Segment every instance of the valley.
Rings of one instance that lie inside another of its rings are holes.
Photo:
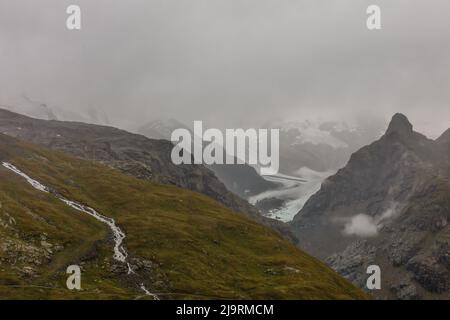
[[[281,183],[281,187],[276,188],[256,195],[249,198],[249,202],[261,210],[262,214],[270,218],[285,222],[291,221],[294,217],[302,208],[309,198],[320,189],[321,184],[328,176],[332,175],[332,172],[317,172],[304,167],[297,171],[297,176],[278,175],[276,176],[264,176],[265,180]],[[269,202],[265,207],[261,207],[263,203]]]
[[[370,5],[361,1],[270,0],[206,1],[101,1],[79,0],[72,4],[51,0],[0,0],[0,300],[114,300],[108,308],[97,308],[104,318],[107,310],[124,319],[135,313],[197,318],[254,316],[280,318],[304,316],[309,307],[315,316],[323,311],[363,317],[368,309],[388,314],[372,302],[362,313],[342,302],[329,308],[297,300],[450,300],[450,41],[450,1],[381,1]],[[48,311],[38,313],[52,315],[87,313],[83,307],[60,312]],[[121,307],[120,300],[140,300],[139,307]]]
[[[214,298],[265,299],[330,299],[334,298],[351,299],[367,298],[364,294],[319,261],[303,253],[272,230],[228,209],[209,197],[174,186],[163,185],[135,178],[103,165],[71,157],[0,135],[0,161],[9,163],[51,190],[57,190],[61,196],[109,215],[126,235],[124,242],[131,268],[140,275],[140,283],[161,299]],[[0,185],[1,217],[13,217],[15,222],[6,223],[1,227],[0,276],[0,296],[9,298],[106,299],[125,298],[146,298],[128,271],[128,267],[112,258],[111,247],[114,241],[104,224],[88,215],[84,215],[49,194],[36,189],[21,176],[2,166],[0,170]],[[65,265],[78,264],[82,266],[82,292],[73,292],[65,289]],[[22,257],[14,262],[14,257]]]
[[[72,245],[70,260],[84,263],[84,269],[110,281],[95,297],[102,299],[111,296],[168,299],[237,297],[241,299],[285,297],[303,297],[305,293],[292,280],[303,274],[297,260],[282,258],[271,250],[287,246],[280,254],[291,254],[300,248],[325,262],[360,288],[365,289],[366,266],[376,263],[383,272],[383,289],[372,294],[381,299],[443,298],[447,292],[448,218],[445,214],[448,176],[448,131],[434,141],[414,132],[405,116],[395,115],[386,133],[377,141],[353,154],[345,167],[338,170],[316,171],[304,166],[287,174],[260,177],[248,166],[214,168],[219,174],[215,175],[203,166],[173,166],[169,160],[171,142],[150,139],[113,128],[79,123],[38,120],[0,110],[0,130],[5,134],[42,145],[37,147],[2,136],[5,151],[2,155],[3,167],[22,178],[38,191],[52,194],[69,208],[85,214],[109,227],[109,232],[101,227],[100,238],[88,237],[92,242],[79,240],[79,247]],[[63,280],[63,266],[70,262],[58,250],[67,246],[63,243],[49,244],[49,233],[42,234],[44,247],[38,248],[39,240],[18,246],[16,238],[21,236],[10,231],[4,246],[4,261],[13,261],[10,253],[26,247],[28,257],[10,271],[13,286],[21,287],[27,276],[38,279],[53,272],[52,286],[43,291],[57,287]],[[228,191],[221,181],[237,186],[243,176],[252,177],[253,191],[241,192],[249,202]],[[17,221],[0,198],[3,211],[2,226],[9,231]],[[237,265],[231,274],[217,267],[226,261]],[[79,297],[90,297],[88,288],[99,288],[89,275],[87,288]],[[272,279],[276,282],[258,290],[250,284]],[[246,281],[237,287],[233,284],[240,269]],[[242,254],[254,260],[252,267],[239,261]],[[387,180],[344,178],[354,174]],[[48,221],[32,210],[28,214],[39,222]],[[268,244],[280,235],[292,243],[279,239],[276,246]],[[157,213],[150,219],[141,215],[145,212]],[[427,208],[428,200],[438,210],[434,212]],[[99,270],[111,270],[114,276],[108,276]],[[146,188],[154,189],[149,193],[138,195]],[[114,256],[107,257],[112,247],[116,249]],[[263,252],[267,259],[255,258]],[[92,229],[96,224],[92,220],[88,225]],[[41,279],[32,286],[40,287]],[[421,212],[429,212],[427,219]],[[130,188],[141,191],[130,193]],[[183,246],[178,241],[187,241]]]

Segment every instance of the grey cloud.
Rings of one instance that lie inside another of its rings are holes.
[[[303,119],[315,116],[334,118],[351,118],[363,115],[375,115],[388,118],[395,112],[405,112],[418,129],[435,136],[449,126],[450,70],[450,3],[445,0],[415,1],[253,0],[130,0],[126,1],[90,0],[1,0],[0,8],[0,103],[14,102],[17,97],[24,93],[40,101],[76,110],[101,108],[116,125],[129,126],[162,117],[172,117],[187,122],[197,119],[208,121],[215,126],[249,126],[264,122],[276,116]],[[65,30],[65,8],[70,4],[78,4],[82,7],[83,28],[79,33]],[[370,33],[365,26],[365,8],[374,2],[382,7],[383,30]]]

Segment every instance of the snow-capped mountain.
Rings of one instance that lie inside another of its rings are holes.
[[[107,114],[98,107],[89,109],[84,113],[79,111],[75,112],[66,108],[50,105],[44,102],[35,100],[25,95],[23,95],[14,99],[14,101],[4,102],[0,103],[0,108],[6,109],[10,111],[25,115],[31,117],[44,120],[73,121],[103,125],[110,125],[110,123]]]
[[[309,120],[301,122],[289,121],[272,124],[271,127],[278,127],[282,133],[290,138],[289,142],[291,146],[300,145],[309,143],[315,145],[322,145],[320,144],[328,145],[334,148],[343,148],[348,147],[348,144],[340,138],[333,135],[333,130],[327,130],[321,127],[321,124]],[[339,131],[356,131],[356,128],[351,128],[344,124],[339,124]],[[334,130],[334,127],[330,128]]]
[[[383,287],[372,294],[377,298],[386,299],[448,299],[450,290],[449,248],[450,242],[450,148],[448,131],[435,141],[416,131],[405,115],[397,113],[393,116],[388,128],[381,138],[353,153],[347,165],[323,183],[319,191],[312,196],[294,218],[291,226],[300,240],[301,247],[314,256],[325,259],[334,269],[362,288],[366,286],[368,265],[379,265],[384,274]]]
[[[350,155],[361,147],[373,141],[379,137],[386,124],[382,121],[374,121],[362,123],[350,123],[334,121],[307,120],[303,121],[278,121],[271,123],[265,125],[269,128],[276,128],[280,129],[280,172],[289,175],[299,176],[299,168],[307,168],[320,172],[334,171],[344,166],[350,157]]]
[[[350,123],[334,121],[307,120],[303,121],[278,121],[266,124],[264,128],[276,128],[280,130],[280,173],[276,176],[264,178],[270,181],[282,182],[282,186],[275,189],[266,191],[249,198],[250,202],[258,207],[266,216],[286,222],[292,220],[296,213],[301,210],[308,199],[319,190],[321,185],[324,180],[346,164],[352,153],[356,151],[363,146],[377,139],[380,135],[385,124],[381,121],[373,121],[361,123]]]
[[[172,132],[177,129],[183,128],[190,131],[192,130],[179,121],[174,119],[168,118],[170,119],[160,119],[152,121],[144,125],[137,129],[137,133],[141,134],[149,138],[156,139],[161,139],[170,140]]]

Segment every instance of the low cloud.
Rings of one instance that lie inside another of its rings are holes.
[[[344,234],[349,235],[354,235],[362,237],[372,237],[378,235],[378,227],[376,223],[374,218],[365,214],[359,214],[351,218],[349,222],[345,224]]]
[[[345,224],[343,232],[346,235],[355,235],[361,237],[373,237],[378,235],[378,232],[385,223],[388,220],[394,217],[400,211],[397,210],[398,204],[396,203],[392,203],[391,206],[380,215],[374,217],[364,214],[358,214],[350,218]]]

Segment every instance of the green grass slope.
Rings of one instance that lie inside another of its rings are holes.
[[[130,255],[129,260],[139,273],[139,278],[128,275],[123,266],[113,260],[112,241],[110,231],[104,224],[87,215],[71,209],[52,195],[37,191],[21,177],[0,166],[0,299],[125,299],[145,298],[137,286],[142,281],[148,289],[163,299],[363,299],[368,296],[317,260],[300,251],[271,230],[229,210],[208,197],[176,187],[154,184],[124,175],[117,171],[95,163],[76,159],[0,135],[0,161],[8,161],[31,177],[52,188],[65,197],[92,207],[104,215],[114,218],[117,224],[127,235],[124,243]],[[76,263],[82,267],[82,291],[66,290],[66,266]]]

